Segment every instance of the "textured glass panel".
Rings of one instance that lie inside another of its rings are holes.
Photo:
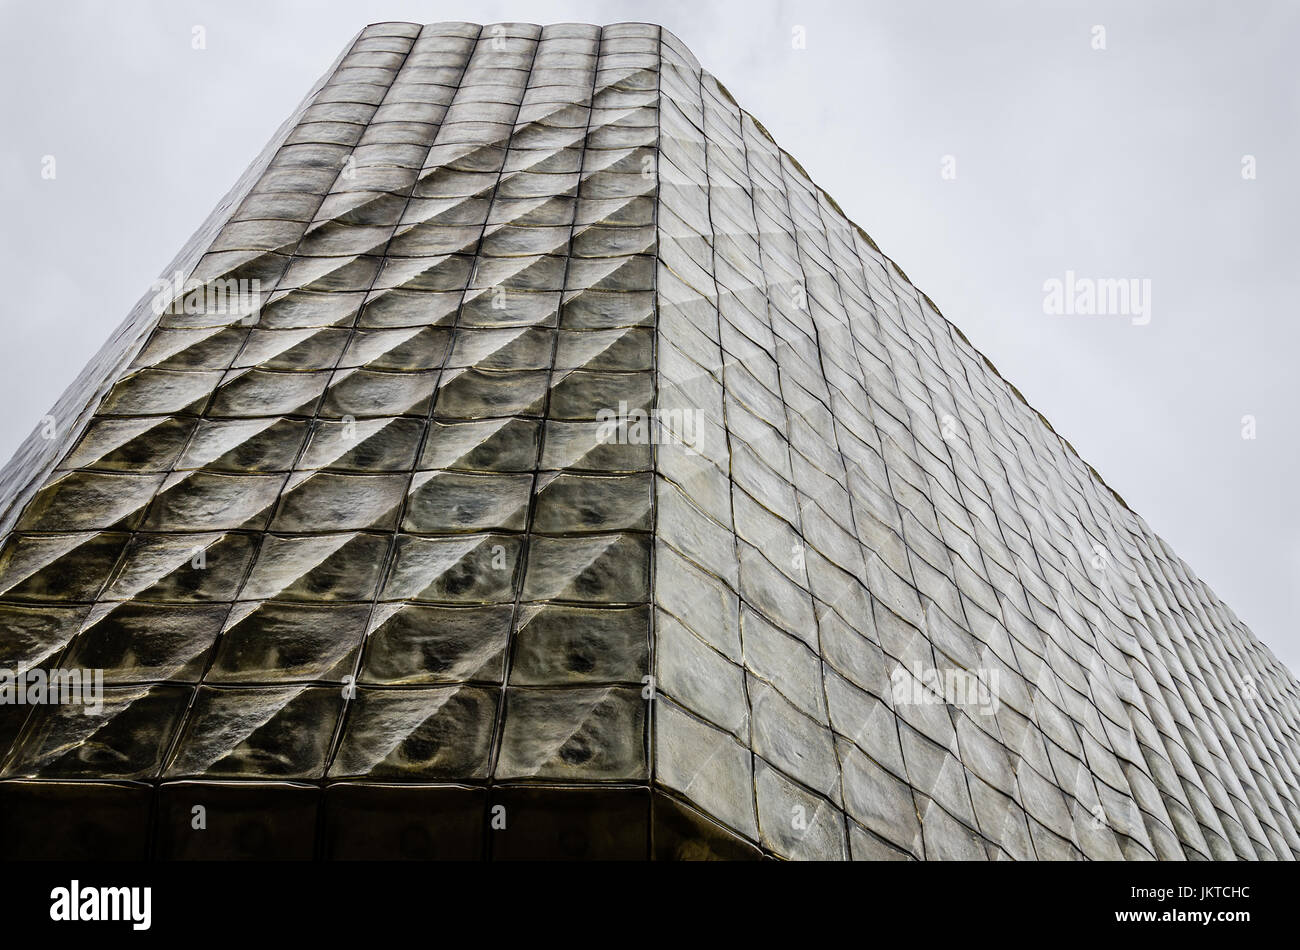
[[[173,265],[205,286],[159,315],[143,301],[55,408],[56,437],[32,436],[0,476],[0,671],[102,673],[102,705],[0,703],[0,840],[47,857],[245,858],[1210,859],[1299,857],[1296,681],[670,33],[650,24],[377,24],[359,33]],[[242,307],[209,306],[241,280],[259,281]],[[222,816],[200,833],[189,822],[196,800]]]

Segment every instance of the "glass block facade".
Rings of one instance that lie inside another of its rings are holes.
[[[1290,858],[1300,854],[1296,681],[672,36],[654,25],[384,24],[363,29],[177,259],[174,287],[147,296],[0,476],[0,670],[102,672],[102,703],[0,703],[0,847],[16,856],[217,857],[988,859]]]

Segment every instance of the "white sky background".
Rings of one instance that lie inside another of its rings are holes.
[[[975,0],[867,2],[276,2],[0,2],[0,285],[6,289],[0,312],[0,457],[8,458],[358,29],[375,20],[659,22],[675,33],[1026,397],[1293,671],[1300,670],[1300,547],[1297,284],[1300,145],[1300,3],[1279,2],[1003,3]],[[1069,270],[1081,276],[1150,279],[1151,324],[1136,327],[1124,316],[1047,316],[1042,285]],[[1255,155],[1258,179],[1242,180],[1242,156]],[[58,178],[41,180],[41,159],[53,154]],[[1106,51],[1092,49],[1092,26],[1106,27]],[[195,24],[206,27],[206,50],[190,48]],[[1242,439],[1242,416],[1256,417],[1257,438]],[[940,177],[945,154],[956,157],[956,180]],[[795,25],[806,29],[807,49],[791,49]]]

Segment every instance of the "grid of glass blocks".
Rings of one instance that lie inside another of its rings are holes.
[[[55,439],[33,437],[0,477],[0,669],[103,671],[102,706],[0,704],[0,843],[66,857],[603,857],[871,859],[1255,858],[1300,856],[1296,681],[1098,478],[670,33],[652,25],[382,24],[362,31],[177,260],[189,280],[161,309],[142,303],[55,409]],[[189,816],[201,803],[212,831],[195,835]]]
[[[796,859],[1292,858],[1300,854],[1296,681],[1019,396],[675,39],[665,33],[661,74],[658,363],[660,412],[698,412],[706,439],[698,451],[661,446],[656,459],[656,672],[663,699],[656,708],[656,779],[770,853]]]

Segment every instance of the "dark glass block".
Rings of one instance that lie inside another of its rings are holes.
[[[142,861],[148,857],[153,790],[149,786],[95,782],[0,782],[0,858],[9,861]]]
[[[648,830],[650,806],[650,790],[643,788],[496,787],[491,793],[488,812],[489,827],[494,819],[505,822],[505,828],[490,830],[489,839],[492,860],[647,860],[649,846]]]
[[[312,860],[315,856],[320,790],[312,787],[264,782],[229,784],[210,782],[168,782],[158,789],[158,826],[156,858],[163,860]]]
[[[321,857],[331,860],[480,860],[484,857],[487,789],[452,786],[404,786],[340,783],[329,786],[325,794],[325,823]]]

